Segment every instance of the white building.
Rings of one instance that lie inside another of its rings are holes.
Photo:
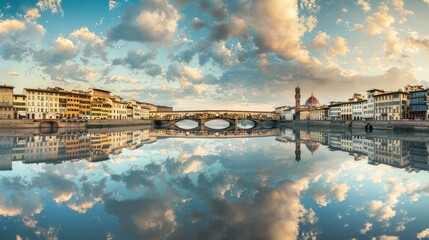
[[[291,108],[284,110],[284,111],[283,115],[285,120],[289,121],[293,121],[294,119],[295,113],[295,111],[296,113],[295,108]]]
[[[361,100],[359,101],[353,102],[352,107],[352,120],[356,121],[357,120],[363,120],[363,110],[365,103],[366,105],[367,100]]]
[[[367,100],[363,105],[363,115],[362,113],[363,120],[374,120],[375,112],[375,100],[374,96],[385,92],[382,90],[376,89],[372,89],[367,91]]]
[[[341,104],[343,103],[331,103],[331,105],[329,105],[328,118],[330,120],[341,120]]]
[[[24,88],[24,94],[28,97],[26,98],[27,114],[29,119],[53,119],[60,118],[66,111],[66,97],[64,93],[60,91],[52,89],[36,89]]]

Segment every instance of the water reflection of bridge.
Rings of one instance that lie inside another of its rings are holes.
[[[240,121],[246,120],[251,121],[255,124],[253,128],[260,128],[263,123],[267,121],[271,121],[275,122],[280,119],[280,115],[274,112],[250,111],[240,111],[218,110],[198,110],[196,111],[179,111],[157,112],[151,112],[150,118],[154,120],[155,124],[159,127],[167,126],[171,129],[182,130],[177,125],[178,122],[185,120],[190,120],[196,122],[198,126],[194,129],[202,130],[203,131],[207,129],[214,131],[205,124],[213,120],[222,120],[226,121],[230,125],[225,129],[232,130],[236,130],[238,125]]]
[[[190,130],[190,131],[177,130],[173,129],[155,129],[150,131],[150,136],[160,138],[239,138],[260,137],[277,136],[280,134],[280,130],[277,127],[272,129],[260,129],[242,130],[238,129],[231,131],[202,130],[194,131]]]
[[[429,172],[429,155],[428,151],[429,147],[428,136],[421,135],[415,138],[407,135],[399,135],[395,137],[395,135],[382,133],[379,135],[353,135],[348,132],[327,132],[287,129],[282,129],[280,135],[275,140],[282,142],[291,142],[295,143],[295,156],[297,161],[301,160],[301,144],[304,144],[312,154],[316,154],[319,145],[326,145],[332,151],[339,151],[348,152],[357,161],[367,158],[368,164],[375,165],[383,164],[398,168],[402,168],[409,172],[424,170]]]

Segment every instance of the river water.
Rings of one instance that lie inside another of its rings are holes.
[[[104,131],[35,135],[14,133],[14,138],[0,133],[0,187],[0,239],[354,239],[413,239],[429,236],[429,198],[428,149],[429,135],[404,133],[362,133],[281,129],[234,131],[229,133],[134,129],[122,131]]]

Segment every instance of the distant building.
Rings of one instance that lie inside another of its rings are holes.
[[[284,110],[284,119],[288,121],[293,121],[295,116],[295,114],[296,112],[294,107]]]
[[[364,106],[367,102],[367,100],[358,100],[352,103],[352,120],[356,121],[357,120],[363,120],[363,110]]]
[[[375,99],[374,97],[379,94],[381,94],[385,92],[384,90],[374,89],[372,89],[367,91],[367,101],[363,103],[363,111],[362,116],[363,120],[374,120],[375,118]]]
[[[58,119],[64,117],[66,113],[67,109],[67,103],[66,94],[62,91],[64,90],[59,88],[37,89],[29,88],[25,88],[23,93],[27,96],[26,100],[27,112],[27,118],[32,119]]]
[[[165,106],[157,105],[145,102],[142,102],[141,105],[144,109],[145,108],[149,109],[150,112],[157,112],[155,111],[164,112],[168,112],[173,111],[173,108],[168,106]]]
[[[319,100],[312,94],[311,95],[307,100],[306,99],[305,105],[300,105],[300,100],[301,96],[299,87],[295,87],[295,110],[293,119],[296,120],[310,120],[310,111],[314,108],[316,108],[320,106]],[[285,115],[285,119],[288,121],[289,117],[288,115],[288,119],[287,120]],[[290,112],[286,113],[290,115]]]
[[[408,106],[408,94],[404,92],[400,91],[396,91],[394,92],[387,92],[379,94],[375,96],[375,120],[399,120],[407,118]]]
[[[168,106],[164,106],[158,105],[156,107],[156,111],[164,112],[173,111],[173,108]]]
[[[13,97],[13,102],[14,118],[16,119],[20,119],[27,118],[26,98],[26,95],[20,94],[14,94]]]
[[[315,108],[320,106],[319,100],[313,95],[313,92],[310,97],[306,100],[305,106],[309,108]]]
[[[329,120],[341,120],[341,111],[342,103],[340,102],[331,102],[330,106],[329,104],[328,116]]]
[[[10,119],[14,118],[13,103],[13,91],[14,87],[10,86],[2,85],[0,85],[0,119]]]
[[[328,120],[329,112],[329,107],[325,106],[321,106],[323,107],[320,107],[309,110],[310,112],[310,120],[314,120],[318,121],[323,120]]]
[[[415,120],[425,120],[429,119],[428,116],[428,90],[421,90],[417,91],[411,92],[409,94],[409,113],[410,119]]]
[[[119,120],[128,118],[127,108],[128,104],[127,102],[124,102],[122,98],[118,96],[114,96],[112,97],[111,98],[112,102],[112,106],[111,111],[110,118],[113,119]]]
[[[111,115],[113,104],[112,100],[107,98],[99,97],[93,97],[92,101],[91,102],[91,119],[101,120],[106,119],[111,119]]]
[[[421,85],[406,85],[404,88],[404,92],[408,93],[417,91],[421,91],[424,90],[423,86]]]

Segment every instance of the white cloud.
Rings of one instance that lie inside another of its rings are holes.
[[[78,39],[78,45],[83,48],[83,52],[85,57],[98,57],[104,60],[106,60],[107,54],[107,49],[104,43],[104,40],[102,39],[93,32],[89,31],[90,30],[86,27],[82,27],[82,28],[76,30],[72,32],[69,36],[74,39]]]
[[[110,77],[110,82],[115,82],[119,83],[117,82],[130,83],[139,83],[141,82],[137,79],[130,78],[126,78],[122,76],[118,75],[117,75]]]
[[[392,0],[392,4],[394,5],[396,10],[402,15],[410,15],[415,13],[411,11],[404,8],[404,1],[402,0]]]
[[[16,72],[11,71],[13,72],[8,72],[8,75],[16,77],[20,75]]]
[[[108,6],[110,11],[117,7],[118,3],[117,4],[116,0],[109,0],[109,5]]]
[[[55,42],[54,48],[57,53],[62,53],[66,54],[69,53],[73,53],[73,54],[77,51],[77,47],[73,44],[73,42],[68,39],[65,38],[61,36],[57,38]]]
[[[349,51],[347,44],[347,41],[342,37],[336,37],[334,41],[333,46],[330,47],[329,50],[334,56],[337,55],[346,55]]]
[[[88,209],[91,209],[97,202],[101,201],[101,198],[95,198],[92,200],[80,200],[76,203],[71,203],[67,204],[68,207],[73,210],[79,213],[86,213]]]
[[[333,193],[337,200],[340,202],[344,201],[346,199],[348,190],[349,190],[349,186],[346,184],[345,183],[338,185],[335,182],[330,188],[330,192]]]
[[[37,4],[37,5],[42,11],[49,10],[53,13],[62,13],[63,15],[63,10],[61,4],[62,0],[39,0]]]
[[[397,236],[383,235],[378,239],[383,240],[399,240],[399,237]]]
[[[29,9],[26,11],[25,18],[26,20],[31,21],[35,20],[41,17],[41,16],[38,9],[36,8],[31,8],[33,9]]]
[[[305,23],[306,23],[307,30],[310,32],[312,32],[313,29],[317,26],[318,20],[317,18],[312,15],[307,18]]]
[[[276,52],[286,59],[296,60],[300,62],[309,62],[309,55],[307,50],[303,46],[301,40],[303,33],[300,26],[298,12],[298,4],[296,0],[269,0],[265,1],[257,1],[253,6],[249,22],[255,34],[255,42],[260,50],[267,50]]]
[[[46,31],[44,27],[34,21],[30,18],[26,18],[25,21],[22,21],[14,19],[10,19],[0,20],[0,53],[2,58],[7,60],[11,60],[22,61],[28,56],[30,51],[30,47],[34,46],[44,36]]]
[[[318,205],[323,207],[327,206],[330,202],[330,201],[327,197],[326,193],[325,193],[321,191],[313,191],[311,195],[312,195],[313,198]]]
[[[328,41],[330,37],[327,33],[323,32],[319,32],[314,39],[311,45],[313,49],[314,48],[323,48],[327,47],[327,41]]]
[[[418,239],[427,238],[429,237],[429,228],[427,228],[423,230],[416,235],[416,236]]]
[[[316,0],[301,0],[300,3],[300,8],[302,9],[306,9],[310,11],[311,12],[316,12],[320,11],[320,6],[318,5],[317,4]]]
[[[141,7],[140,11],[134,21],[133,16],[123,16],[123,22],[109,31],[108,38],[112,41],[124,40],[128,41],[149,42],[166,42],[172,40],[177,28],[177,23],[180,18],[180,15],[176,9],[166,0],[151,0],[142,2],[139,6]]]
[[[395,22],[394,16],[393,18],[389,13],[389,8],[386,4],[382,3],[379,7],[378,11],[373,14],[374,15],[369,16],[364,20],[368,23],[368,28],[366,28],[361,24],[356,24],[354,25],[354,29],[373,35],[377,35],[380,34],[385,31],[390,29],[391,25]]]
[[[384,204],[380,201],[371,201],[369,207],[370,207],[369,210],[368,216],[371,217],[375,217],[379,222],[388,220],[396,215],[396,211],[394,211],[391,207],[391,206]]]
[[[356,2],[362,9],[363,10],[366,12],[370,11],[371,9],[371,3],[370,5],[369,0],[357,0]]]
[[[18,20],[14,19],[8,19],[0,21],[0,34],[3,34],[16,31],[21,31],[25,29],[26,27],[24,23]]]
[[[183,169],[183,173],[186,174],[194,172],[198,172],[202,167],[203,166],[203,162],[200,160],[195,160],[187,164],[187,166]]]
[[[371,230],[373,226],[373,224],[368,222],[364,224],[364,228],[360,230],[360,232],[361,234],[365,234]]]

